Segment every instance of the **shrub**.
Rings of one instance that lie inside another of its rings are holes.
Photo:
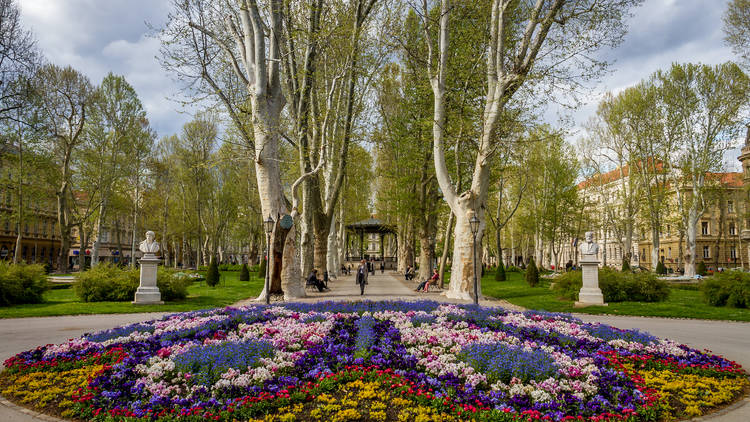
[[[506,276],[504,266],[501,260],[498,265],[497,269],[495,273],[495,280],[498,281],[504,281],[506,280]]]
[[[528,284],[532,287],[534,287],[538,284],[539,280],[539,274],[533,256],[530,260],[528,265],[526,269],[525,279]]]
[[[76,275],[75,291],[78,297],[85,302],[118,301],[132,301],[140,282],[140,273],[138,269],[123,269],[109,263],[101,263],[87,270]],[[193,281],[183,273],[179,273],[175,270],[159,266],[157,273],[157,286],[160,291],[162,300],[169,301],[184,299],[187,295],[187,287]]]
[[[22,264],[9,264],[4,262],[0,262],[0,306],[5,306],[13,304],[40,303],[43,301],[43,293],[47,290],[48,286],[47,280],[43,266],[39,264],[32,265]]]
[[[513,266],[512,265],[505,268],[505,273],[512,272],[521,273],[522,271],[519,267]]]
[[[658,261],[655,271],[656,274],[662,275],[666,275],[667,271],[666,272],[666,268],[662,261]]]
[[[218,266],[214,258],[212,256],[208,269],[206,276],[206,281],[207,285],[213,287],[219,284],[220,279],[220,275]]]
[[[249,270],[246,264],[243,264],[240,271],[239,280],[242,281],[249,281],[250,277]]]
[[[627,259],[625,256],[622,260],[622,266],[621,271],[626,272],[632,271],[631,270],[628,257]]]
[[[220,271],[241,271],[242,269],[243,264],[220,264],[218,267]]]
[[[638,301],[643,302],[657,302],[666,300],[669,295],[670,291],[666,282],[657,278],[655,274],[649,273],[625,273],[605,267],[599,269],[599,286],[606,302]],[[563,297],[570,300],[577,300],[579,292],[582,286],[582,271],[571,271],[556,278],[554,288]]]
[[[78,273],[76,276],[75,292],[80,299],[85,302],[116,301],[133,301],[135,293],[139,285],[139,271],[136,269],[121,269],[114,265],[109,263],[101,263],[88,270]]]
[[[700,289],[705,302],[713,306],[728,306],[738,308],[745,308],[750,307],[750,274],[738,271],[729,271],[718,273],[713,276],[702,281],[700,285]]]
[[[169,301],[182,300],[187,297],[187,287],[192,283],[193,279],[186,274],[166,267],[159,267],[157,274],[157,288],[158,286],[163,301]]]
[[[707,274],[707,269],[704,261],[700,261],[696,266],[696,271],[695,269],[696,274],[703,276],[706,276]]]

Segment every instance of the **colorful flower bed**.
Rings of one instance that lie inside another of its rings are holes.
[[[689,417],[737,399],[748,387],[747,376],[736,363],[637,331],[626,331],[603,325],[584,323],[568,315],[533,312],[519,313],[498,309],[427,302],[334,302],[220,309],[171,315],[160,320],[124,326],[18,354],[4,363],[8,369],[0,375],[0,390],[4,397],[77,420],[294,421],[499,421],[538,420],[645,421]]]

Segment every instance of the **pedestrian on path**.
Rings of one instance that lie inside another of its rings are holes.
[[[384,261],[381,261],[380,267],[381,273],[382,274],[384,274],[385,266]]]
[[[360,265],[357,271],[356,279],[356,283],[359,284],[361,292],[363,296],[369,272],[368,270],[366,261],[362,260]]]

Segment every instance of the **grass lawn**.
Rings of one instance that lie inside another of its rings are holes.
[[[91,314],[132,313],[147,312],[177,312],[227,306],[240,300],[258,296],[262,290],[264,282],[263,278],[254,277],[252,272],[250,282],[239,282],[239,272],[221,272],[222,282],[216,287],[208,287],[205,282],[194,282],[188,289],[188,297],[182,301],[168,302],[163,305],[134,305],[129,302],[83,302],[77,297],[73,288],[49,290],[44,295],[45,302],[40,304],[15,305],[7,307],[0,307],[0,318],[7,318]]]
[[[750,309],[742,309],[727,307],[714,307],[703,302],[700,291],[694,290],[684,290],[677,288],[672,288],[669,298],[663,302],[648,303],[644,302],[629,302],[609,303],[607,307],[595,306],[583,308],[573,308],[573,302],[558,298],[555,292],[549,289],[549,282],[543,279],[538,287],[532,288],[527,285],[521,273],[507,272],[507,281],[499,282],[494,280],[494,273],[487,272],[482,279],[482,293],[487,296],[506,300],[514,304],[530,309],[567,313],[574,312],[592,314],[601,314],[689,318],[723,320],[750,321]]]

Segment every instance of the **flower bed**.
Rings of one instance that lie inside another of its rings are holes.
[[[0,392],[10,399],[70,418],[82,420],[202,420],[429,421],[477,420],[482,421],[542,420],[642,421],[694,416],[736,399],[748,386],[746,375],[736,363],[637,331],[626,331],[598,324],[586,324],[568,315],[533,312],[517,313],[498,309],[425,302],[334,302],[218,309],[170,315],[161,320],[124,326],[18,354],[4,363],[8,369],[0,375]]]

